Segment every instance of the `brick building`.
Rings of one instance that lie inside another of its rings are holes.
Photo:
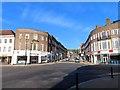
[[[18,64],[22,61],[23,61],[24,59],[25,63],[30,63],[28,64],[35,63],[41,63],[42,61],[45,57],[50,57],[47,59],[50,59],[52,61],[61,59],[66,57],[66,53],[65,53],[67,49],[59,42],[52,36],[51,35],[50,36],[48,32],[44,32],[39,30],[35,30],[27,28],[20,28],[16,30],[15,44],[14,57],[13,57],[14,59],[12,60],[12,64]]]
[[[96,26],[96,28],[90,32],[90,33],[84,45],[84,55],[85,59],[91,62],[96,63],[103,62],[107,62],[111,59],[115,59],[120,60],[120,46],[119,48],[120,44],[120,32],[119,27],[120,21],[118,20],[111,23],[109,18],[107,18],[106,21],[106,25],[102,26]]]

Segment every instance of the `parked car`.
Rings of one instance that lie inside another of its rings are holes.
[[[48,57],[46,56],[41,56],[41,62],[44,63],[48,63],[49,61]]]
[[[75,57],[74,60],[76,63],[79,63],[79,58],[77,57]]]
[[[120,60],[114,59],[112,59],[108,61],[108,64],[120,64]]]
[[[21,60],[18,60],[18,64],[25,64],[26,62],[27,61],[23,59],[19,59]]]

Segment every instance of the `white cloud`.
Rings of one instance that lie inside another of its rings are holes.
[[[22,18],[26,19],[25,18],[29,20],[31,20],[36,23],[42,23],[40,22],[45,23],[56,25],[62,27],[68,28],[68,29],[76,31],[80,31],[87,32],[92,30],[92,27],[88,26],[90,27],[88,27],[84,25],[83,25],[75,20],[74,20],[70,18],[68,18],[66,13],[59,13],[61,14],[52,11],[48,11],[40,8],[41,9],[36,8],[38,9],[34,8],[36,9],[30,9],[30,7],[26,7],[22,13],[21,17],[22,15]]]
[[[6,19],[0,18],[0,20],[3,24],[4,23],[12,25],[14,23]]]
[[[39,23],[40,22],[47,23],[55,25],[62,27],[65,27],[70,29],[77,30],[81,28],[80,24],[77,22],[69,18],[68,20],[66,13],[65,15],[65,13],[59,14],[52,11],[48,11],[41,9],[34,9],[30,10],[27,6],[22,13],[21,16],[21,17],[25,19],[26,18],[34,21],[35,22]]]
[[[23,11],[21,15],[21,16],[24,20],[28,15],[29,11],[29,8],[27,6]]]

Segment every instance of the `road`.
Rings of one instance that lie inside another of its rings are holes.
[[[75,85],[75,76],[76,72],[79,73],[79,83],[95,78],[102,77],[110,72],[110,69],[111,65],[95,65],[85,66],[84,64],[68,63],[58,63],[56,64],[45,65],[35,66],[25,66],[5,67],[2,68],[2,72],[3,72],[2,76],[2,80],[3,88],[47,88],[53,90],[51,89],[58,88],[62,88],[66,89],[70,88],[70,87]],[[114,72],[118,72],[118,67],[117,65],[113,65]]]
[[[9,66],[10,67],[3,67],[2,70],[2,80],[3,88],[49,88],[53,87],[58,83],[63,80],[64,77],[78,68],[85,65],[81,64],[69,63],[58,63],[56,64],[43,65],[37,66],[39,65],[35,66],[20,66],[16,67],[18,66],[13,67]]]

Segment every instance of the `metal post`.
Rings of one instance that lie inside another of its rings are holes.
[[[25,64],[26,66],[27,58],[27,39],[28,37],[26,35],[26,49],[25,53],[26,51],[25,55],[26,57]]]
[[[113,78],[113,67],[111,67],[111,78]]]
[[[78,73],[76,73],[76,90],[78,90]]]

